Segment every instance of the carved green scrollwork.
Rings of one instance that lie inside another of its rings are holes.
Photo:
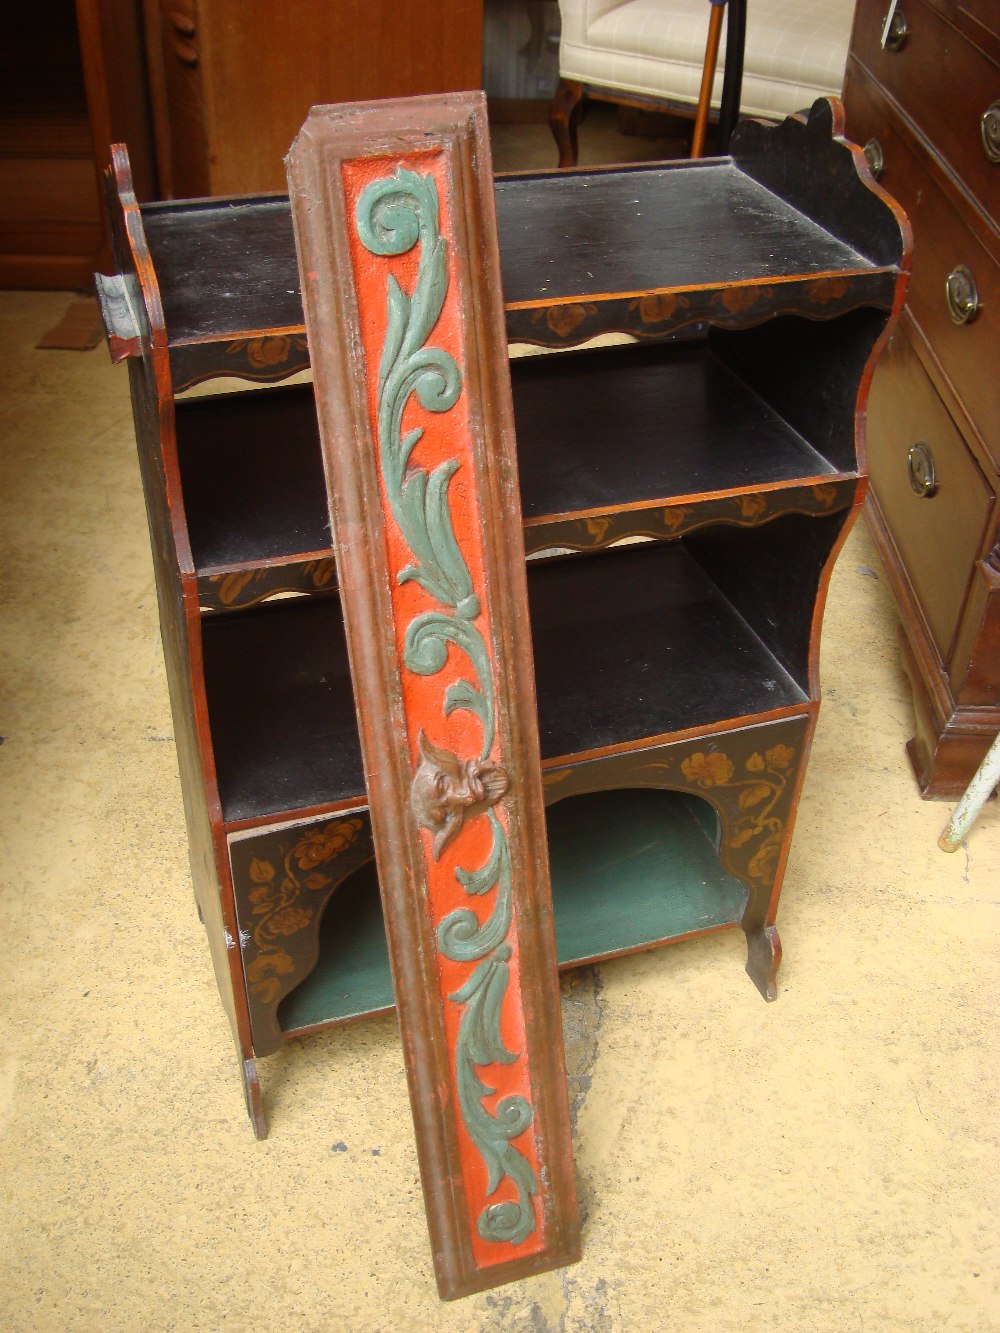
[[[466,983],[449,997],[465,1008],[460,1024],[456,1055],[458,1095],[464,1122],[486,1164],[488,1173],[487,1195],[494,1194],[504,1177],[510,1177],[518,1191],[518,1199],[487,1206],[479,1216],[477,1227],[482,1239],[520,1244],[534,1231],[535,1219],[530,1197],[538,1192],[538,1182],[530,1164],[511,1142],[529,1128],[533,1120],[533,1108],[525,1098],[517,1095],[503,1098],[492,1115],[483,1105],[483,1099],[497,1091],[484,1083],[477,1073],[477,1066],[513,1063],[518,1056],[505,1048],[500,1032],[500,1013],[509,982],[508,962],[512,947],[504,941],[478,966]]]
[[[463,1008],[455,1052],[456,1085],[463,1124],[487,1167],[489,1197],[509,1178],[519,1198],[486,1205],[476,1223],[482,1239],[519,1245],[536,1229],[532,1197],[539,1192],[534,1168],[512,1142],[533,1124],[533,1108],[523,1096],[505,1096],[491,1113],[483,1101],[495,1093],[477,1072],[489,1064],[511,1064],[519,1057],[507,1049],[501,1037],[501,1015],[510,980],[512,901],[511,859],[505,828],[493,809],[509,787],[506,771],[489,760],[497,734],[493,672],[486,643],[476,622],[483,609],[467,562],[455,536],[448,489],[461,461],[452,457],[429,470],[410,461],[424,431],[418,426],[403,432],[403,418],[412,395],[426,412],[444,413],[456,405],[463,385],[460,367],[446,350],[426,346],[441,314],[449,285],[448,246],[439,229],[439,202],[435,179],[400,166],[393,175],[371,183],[361,194],[356,209],[357,234],[369,252],[382,257],[399,256],[420,245],[416,282],[408,294],[390,274],[387,287],[387,325],[379,369],[378,434],[381,467],[390,509],[413,559],[397,576],[398,583],[416,581],[441,608],[419,614],[406,629],[403,660],[410,672],[429,677],[445,669],[450,644],[461,650],[472,671],[447,687],[442,706],[446,716],[461,708],[475,716],[483,729],[479,757],[464,760],[420,737],[420,755],[409,797],[417,823],[434,833],[432,851],[436,860],[467,819],[488,818],[493,841],[486,862],[476,870],[456,869],[457,880],[469,897],[495,896],[484,922],[468,907],[452,911],[437,924],[437,942],[441,954],[454,963],[477,964],[469,978],[448,998]]]
[[[503,943],[510,928],[512,879],[509,850],[503,830],[492,811],[488,814],[494,836],[491,852],[485,865],[475,872],[457,871],[466,893],[483,896],[495,889],[497,894],[490,917],[481,926],[476,914],[469,909],[459,909],[447,915],[439,925],[437,935],[439,948],[444,955],[455,962],[472,962],[480,960]]]

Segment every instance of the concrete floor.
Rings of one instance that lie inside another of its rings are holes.
[[[903,751],[912,717],[896,654],[893,606],[867,535],[859,525],[841,556],[830,593],[823,642],[824,702],[778,918],[785,950],[777,1003],[766,1006],[745,974],[738,932],[686,943],[577,973],[563,990],[585,1255],[578,1266],[445,1306],[434,1288],[395,1019],[381,1018],[294,1042],[261,1064],[272,1135],[256,1143],[243,1111],[237,1065],[189,887],[186,845],[125,369],[112,367],[103,348],[87,353],[33,350],[67,305],[67,295],[0,293],[3,678],[0,765],[5,965],[0,972],[0,1329],[28,1330],[297,1330],[598,1331],[906,1333],[998,1329],[996,1015],[1000,812],[993,802],[954,857],[935,846],[947,807],[921,802]]]

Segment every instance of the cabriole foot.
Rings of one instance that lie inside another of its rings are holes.
[[[264,1109],[256,1062],[253,1057],[242,1059],[241,1071],[246,1107],[256,1138],[261,1141],[267,1137],[268,1127]]]
[[[782,951],[777,928],[769,925],[746,933],[748,956],[746,970],[760,992],[768,1002],[777,999],[776,974],[781,961]]]

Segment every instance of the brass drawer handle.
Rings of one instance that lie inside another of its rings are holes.
[[[893,0],[883,26],[882,37],[882,45],[887,51],[898,52],[903,48],[909,36],[909,27],[905,12],[898,0]]]
[[[960,264],[949,275],[946,282],[946,297],[949,315],[953,322],[958,325],[969,323],[979,311],[979,299],[977,287],[972,274],[966,266]]]
[[[874,180],[880,180],[883,173],[885,164],[884,153],[881,145],[877,139],[873,137],[864,146],[863,153]]]
[[[924,442],[919,442],[910,448],[908,455],[908,472],[911,488],[920,498],[931,498],[937,490],[937,477],[933,455],[929,446]]]
[[[1000,101],[995,101],[983,114],[980,127],[983,147],[987,157],[990,161],[996,163],[1000,162]]]

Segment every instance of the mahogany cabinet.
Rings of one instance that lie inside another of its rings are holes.
[[[7,288],[84,288],[94,267],[102,262],[102,210],[90,131],[84,73],[73,0],[45,0],[36,6],[9,6],[4,14],[3,41],[0,45],[0,286]]]
[[[109,141],[126,138],[130,146],[134,182],[140,198],[155,197],[155,169],[147,97],[140,0],[44,0],[37,4],[6,7],[0,57],[0,288],[81,289],[88,287],[94,268],[110,263],[102,199],[101,177]]]
[[[386,0],[282,0],[282,4],[247,4],[245,0],[145,0],[148,64],[162,198],[231,194],[284,189],[283,157],[311,105],[479,88],[482,63],[482,0],[408,0],[404,5]]]
[[[743,929],[750,975],[765,998],[776,996],[778,894],[819,702],[818,639],[825,590],[835,556],[864,497],[864,412],[871,369],[902,299],[908,262],[905,220],[870,177],[861,152],[840,138],[839,104],[826,102],[774,129],[748,122],[734,138],[732,158],[498,177],[495,188],[507,339],[519,352],[554,348],[560,354],[515,356],[510,362],[558,955],[563,967],[715,931]],[[152,535],[196,890],[241,1059],[256,1132],[266,1132],[254,1062],[290,1037],[393,1006],[311,383],[281,383],[309,366],[288,200],[281,196],[136,205],[120,147],[108,177],[119,273],[99,281],[113,355],[127,357]],[[259,382],[257,390],[190,397],[191,386],[224,376]],[[628,345],[579,346],[613,332]]]
[[[913,275],[904,316],[874,377],[869,411],[870,513],[874,535],[891,582],[901,617],[903,660],[912,688],[917,725],[908,750],[922,793],[928,797],[956,797],[966,788],[1000,726],[1000,402],[995,373],[1000,321],[1000,8],[988,0],[859,0],[844,90],[848,132],[865,150],[882,183],[907,211],[915,234]]]

